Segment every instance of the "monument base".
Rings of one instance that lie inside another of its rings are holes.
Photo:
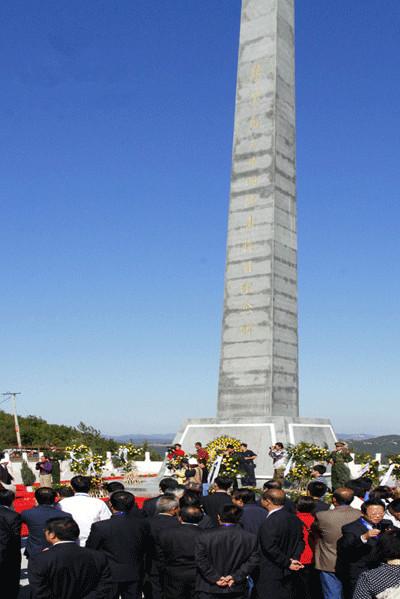
[[[197,441],[201,442],[204,446],[217,437],[223,435],[232,436],[246,443],[258,456],[256,462],[256,476],[259,481],[271,478],[273,474],[272,460],[268,455],[269,447],[279,441],[285,445],[298,443],[302,441],[328,447],[333,449],[336,438],[332,425],[328,419],[317,419],[282,417],[277,416],[268,418],[232,418],[228,420],[216,419],[191,419],[187,421],[182,429],[176,435],[173,443],[180,443],[186,453],[191,454],[195,451],[194,446]]]

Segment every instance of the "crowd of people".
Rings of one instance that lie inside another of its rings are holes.
[[[161,479],[159,496],[146,499],[140,510],[134,496],[119,482],[107,483],[109,496],[106,502],[90,495],[90,478],[76,475],[68,486],[56,491],[48,486],[35,490],[36,506],[19,514],[13,510],[14,493],[9,489],[0,489],[0,575],[2,595],[8,599],[18,598],[21,561],[21,524],[26,523],[29,533],[24,550],[27,559],[31,599],[223,599],[349,599],[398,598],[400,591],[400,491],[384,486],[373,487],[368,477],[347,481],[331,493],[324,481],[325,466],[316,464],[306,492],[295,497],[284,491],[281,468],[275,468],[275,478],[265,483],[260,494],[250,487],[237,488],[227,476],[218,476],[205,495],[202,482],[187,481],[183,486],[174,476]],[[274,446],[270,452],[279,453],[284,448]]]
[[[196,483],[207,484],[209,476],[209,455],[207,449],[203,447],[201,442],[196,442],[194,455],[188,457],[183,450],[181,444],[177,443],[172,447],[167,455],[169,462],[168,466],[172,474],[181,484]],[[243,441],[238,449],[232,445],[228,444],[222,456],[233,460],[240,475],[242,486],[256,486],[255,463],[257,456]],[[224,461],[220,466],[221,473],[224,471]]]

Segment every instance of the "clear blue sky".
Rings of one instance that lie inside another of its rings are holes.
[[[10,0],[0,3],[1,159],[0,163],[1,227],[1,336],[0,391],[21,390],[20,413],[41,415],[53,422],[75,424],[82,419],[108,433],[174,432],[186,417],[214,416],[216,403],[240,6],[239,0],[71,0],[67,2]],[[396,432],[399,391],[399,325],[400,109],[400,2],[396,0],[297,1],[297,92],[301,413],[305,416],[328,416],[340,432]]]

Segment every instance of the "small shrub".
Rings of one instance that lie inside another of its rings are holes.
[[[53,460],[52,463],[52,479],[54,484],[59,484],[60,482],[60,464],[58,460]]]
[[[31,469],[28,465],[28,463],[24,460],[22,463],[21,471],[21,475],[23,483],[26,487],[31,486],[36,482],[36,478],[35,475]]]

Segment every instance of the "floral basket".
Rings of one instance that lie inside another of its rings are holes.
[[[209,456],[208,463],[210,467],[218,456],[223,455],[223,459],[221,464],[220,473],[221,476],[225,476],[231,478],[235,478],[240,474],[239,461],[237,456],[235,456],[240,450],[241,441],[233,437],[222,435],[209,443],[206,447]],[[229,445],[233,446],[234,450],[234,454],[230,456],[228,455],[224,455]]]

